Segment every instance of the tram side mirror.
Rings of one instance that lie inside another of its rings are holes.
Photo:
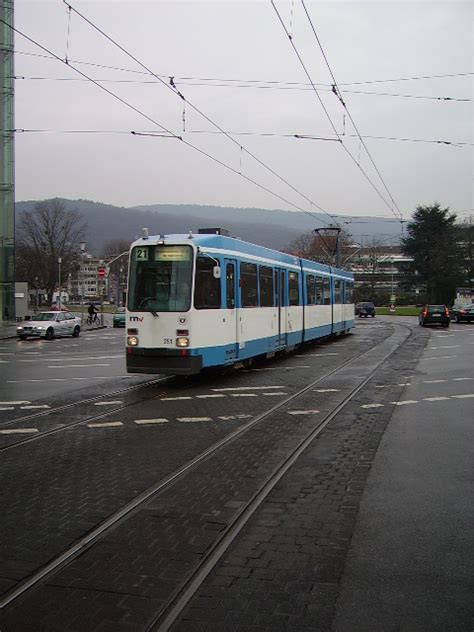
[[[221,271],[220,266],[214,266],[213,269],[213,277],[216,279],[220,279],[221,277]]]

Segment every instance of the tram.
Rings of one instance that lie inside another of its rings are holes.
[[[145,228],[143,236],[131,245],[129,271],[126,322],[126,360],[128,373],[137,373],[188,375],[198,373],[206,368],[249,363],[257,356],[271,356],[280,351],[290,350],[303,343],[347,332],[354,326],[353,275],[349,272],[229,237],[222,229],[200,229],[198,234],[149,236]]]

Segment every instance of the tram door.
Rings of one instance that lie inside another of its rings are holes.
[[[234,360],[238,358],[239,338],[240,331],[239,320],[239,310],[237,306],[237,297],[238,285],[236,281],[237,277],[237,264],[236,260],[229,259],[225,259],[225,315],[223,318],[223,324],[226,335],[226,360]]]
[[[276,346],[277,348],[287,344],[287,337],[286,300],[286,271],[281,269],[275,269],[275,296],[276,300],[275,302],[277,313],[276,315],[277,319],[277,329]]]

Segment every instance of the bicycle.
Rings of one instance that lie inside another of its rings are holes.
[[[97,313],[95,313],[92,315],[89,314],[86,320],[86,324],[90,326],[91,326],[94,324],[98,325],[100,324],[100,320]]]

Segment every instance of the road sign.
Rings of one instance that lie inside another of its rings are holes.
[[[105,267],[99,267],[98,270],[98,274],[99,278],[104,279],[106,275],[106,271]]]

